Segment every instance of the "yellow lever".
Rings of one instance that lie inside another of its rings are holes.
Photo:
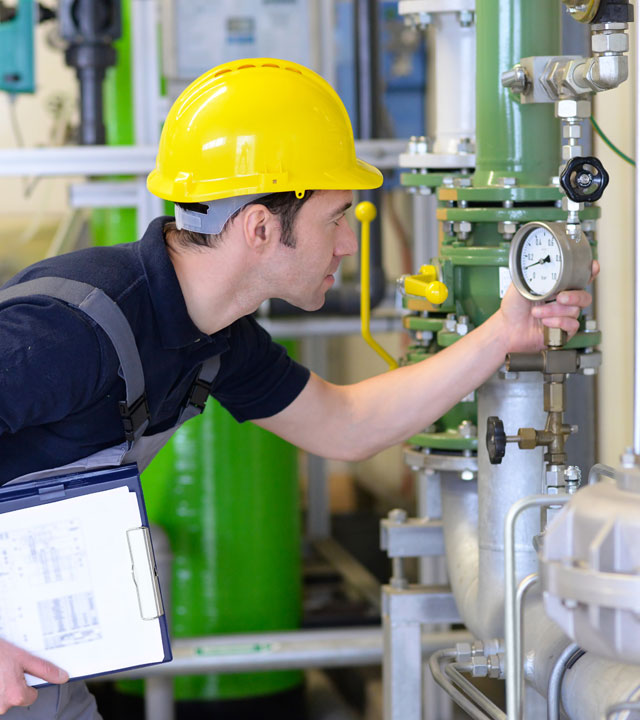
[[[373,338],[370,331],[370,225],[377,215],[377,211],[373,203],[366,201],[358,204],[355,209],[356,218],[362,224],[361,237],[361,332],[364,339],[374,351],[378,353],[388,364],[390,369],[398,368],[398,362],[378,344]]]
[[[404,289],[407,294],[425,298],[431,303],[435,305],[443,303],[448,298],[448,290],[445,284],[437,280],[437,269],[432,265],[423,265],[417,275],[407,276],[404,280]]]

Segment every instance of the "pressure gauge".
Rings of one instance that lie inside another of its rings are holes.
[[[570,289],[583,289],[588,284],[591,277],[592,255],[590,244],[579,226],[570,226],[570,233],[565,222],[532,222],[524,225],[518,230],[512,241],[509,260],[509,267],[513,283],[523,296],[531,300],[545,300],[553,298],[560,291]]]

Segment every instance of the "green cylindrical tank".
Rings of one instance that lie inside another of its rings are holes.
[[[226,633],[293,629],[299,627],[301,611],[300,534],[296,450],[287,443],[253,425],[240,425],[211,399],[204,414],[184,425],[143,474],[143,485],[150,521],[164,527],[168,534],[174,558],[172,597],[173,637],[187,637]],[[299,672],[279,672],[175,678],[176,699],[226,699],[267,694],[290,688],[303,680]]]
[[[183,427],[142,476],[150,520],[165,527],[171,543],[174,560],[172,591],[172,630],[174,638],[299,628],[301,612],[301,560],[296,448],[251,424],[240,425],[211,399],[205,413]],[[131,69],[131,1],[122,1],[123,34],[116,44],[118,64],[108,70],[104,90],[105,121],[109,145],[132,144],[134,140]],[[300,685],[304,676],[296,671],[175,678],[175,695],[178,700],[223,700],[272,694]],[[92,230],[95,244],[108,245],[137,239],[135,209],[109,209],[93,211]],[[127,692],[142,693],[141,683],[120,683],[119,688]]]
[[[475,187],[497,185],[500,177],[515,177],[520,185],[548,185],[552,176],[558,175],[560,134],[559,122],[554,118],[554,103],[520,105],[501,84],[502,73],[510,69],[523,58],[535,55],[561,55],[561,4],[556,0],[476,0],[477,31],[477,50],[476,135],[477,139],[476,170],[472,183]]]

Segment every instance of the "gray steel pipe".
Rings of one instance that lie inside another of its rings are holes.
[[[236,673],[274,670],[378,665],[382,663],[383,643],[382,628],[375,627],[251,634],[237,634],[173,640],[172,645],[174,659],[169,663],[134,669],[101,678],[115,679],[217,673]],[[422,650],[424,658],[444,647],[450,647],[458,642],[469,642],[473,639],[467,631],[448,631],[422,634]]]
[[[636,159],[635,174],[635,279],[634,300],[635,314],[634,321],[634,356],[636,360],[634,364],[634,393],[633,416],[633,449],[636,456],[640,456],[640,365],[638,361],[640,357],[640,22],[635,22],[636,54],[635,96],[636,102],[635,137],[635,155]]]
[[[462,481],[456,473],[442,473],[443,522],[447,563],[452,588],[461,616],[469,630],[478,638],[485,641],[504,636],[504,521],[509,508],[520,499],[540,492],[542,488],[542,450],[522,451],[510,446],[501,465],[491,465],[485,445],[481,440],[478,449],[478,483]],[[507,434],[513,434],[521,427],[544,427],[546,418],[543,408],[543,386],[539,373],[520,373],[501,377],[496,375],[478,390],[478,420],[479,434],[482,439],[489,414],[505,418]],[[521,579],[537,570],[537,558],[531,542],[532,537],[540,532],[539,514],[534,510],[527,512],[518,525],[516,536],[516,556],[517,578]]]
[[[568,717],[574,720],[602,720],[608,708],[616,703],[637,700],[640,695],[640,674],[637,666],[626,665],[601,658],[591,653],[586,653],[570,668],[566,669],[560,690],[563,707]],[[546,695],[553,670],[570,641],[552,620],[546,616],[539,596],[527,604],[526,616],[524,626],[525,678],[541,695]]]

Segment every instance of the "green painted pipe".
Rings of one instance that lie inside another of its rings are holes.
[[[501,76],[523,58],[535,55],[561,55],[561,4],[556,0],[476,0],[477,31],[476,106],[477,159],[473,183],[475,187],[499,185],[501,177],[515,177],[519,185],[550,185],[550,178],[557,175],[560,162],[560,126],[554,115],[554,103],[522,105],[501,83]]]

